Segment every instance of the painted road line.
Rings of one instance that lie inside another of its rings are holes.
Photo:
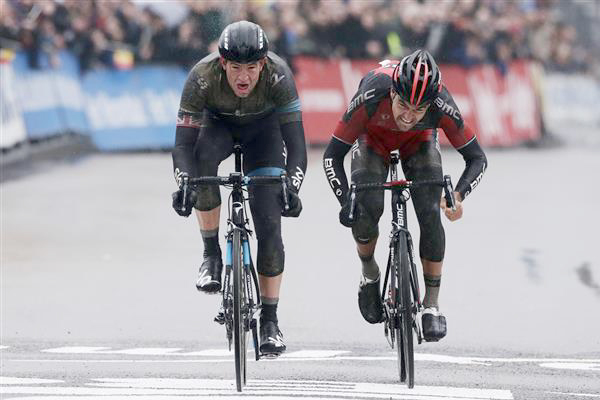
[[[442,363],[447,363],[467,365],[482,365],[489,366],[492,364],[490,362],[476,361],[474,359],[466,357],[461,357],[441,355],[433,354],[415,353],[414,356],[416,361],[428,361]]]
[[[600,363],[583,363],[561,362],[556,362],[554,363],[543,363],[538,365],[542,367],[557,369],[575,370],[596,371],[600,371]]]
[[[26,385],[47,384],[60,383],[64,383],[64,380],[42,379],[26,378],[8,377],[0,376],[0,385]]]
[[[100,347],[78,346],[71,346],[67,347],[63,347],[47,349],[41,350],[41,352],[49,353],[70,354],[93,354],[101,352],[112,348],[108,347]]]
[[[0,346],[0,350],[6,349],[10,347],[9,346],[1,345]]]
[[[280,358],[329,358],[344,355],[351,353],[351,351],[329,350],[301,350],[299,351],[291,352],[282,354]]]
[[[197,356],[220,357],[231,357],[233,356],[233,352],[231,352],[226,349],[206,349],[208,350],[195,351],[193,352],[181,353],[177,355]],[[253,348],[252,351],[254,351]]]
[[[41,352],[62,354],[116,354],[164,356],[209,357],[233,357],[233,353],[224,348],[209,349],[187,352],[181,352],[182,348],[134,348],[118,350],[109,347],[70,346],[72,347],[61,347],[41,350]],[[490,363],[590,363],[594,364],[600,363],[600,359],[547,358],[508,358],[453,356],[437,354],[415,352],[415,360],[420,361],[427,361],[443,363],[481,365],[490,365]],[[390,352],[385,356],[351,356],[352,351],[324,349],[320,350],[301,350],[284,354],[278,359],[315,360],[324,360],[328,359],[339,360],[363,360],[367,361],[396,360],[396,352]],[[255,352],[252,347],[247,352]]]
[[[134,348],[130,349],[120,350],[116,351],[104,352],[106,354],[115,354],[138,355],[151,355],[155,356],[160,355],[181,355],[179,354],[171,354],[182,350],[182,348]]]
[[[240,399],[278,398],[317,399],[347,399],[360,397],[369,399],[456,400],[513,400],[510,390],[432,386],[416,386],[409,390],[405,385],[320,381],[301,381],[249,380],[242,394],[236,394],[233,380],[189,379],[107,379],[96,379],[86,387],[38,387],[34,386],[24,387],[0,387],[0,394],[21,395],[82,396],[110,396],[111,400],[118,398],[140,399],[137,396],[151,396],[155,399],[159,396],[181,396],[187,398],[194,396]]]
[[[116,359],[89,358],[83,359],[9,359],[4,361],[15,363],[79,363],[102,364],[125,364],[129,363],[136,364],[183,364],[187,363],[194,364],[208,364],[231,363],[233,358],[222,358],[163,358],[159,359],[141,358],[132,359],[128,358]],[[267,362],[271,363],[276,362],[341,362],[345,361],[366,362],[380,362],[385,361],[396,362],[398,357],[375,357],[347,356],[316,358],[284,357],[282,356],[274,359],[260,359],[261,363]],[[594,371],[600,370],[600,360],[594,363],[579,362],[561,363],[563,362],[550,363],[542,363],[537,365],[543,368],[547,368]],[[444,362],[446,363],[453,362],[443,357],[426,357],[423,359],[415,355],[416,362]],[[458,364],[484,365],[492,368],[494,364],[475,362],[468,363],[463,361]],[[253,363],[258,362],[249,357],[248,362]],[[531,363],[532,359],[526,362]],[[514,360],[510,362],[518,362]]]

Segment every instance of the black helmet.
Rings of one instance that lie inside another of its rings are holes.
[[[400,95],[402,99],[416,106],[433,100],[441,89],[441,72],[431,54],[424,50],[418,50],[403,58],[394,70],[392,77],[393,87],[396,93]]]
[[[257,61],[265,57],[268,51],[268,40],[266,35],[260,26],[254,23],[245,20],[229,24],[223,31],[220,37],[218,46],[220,55],[226,60],[233,61],[240,63],[248,63]]]

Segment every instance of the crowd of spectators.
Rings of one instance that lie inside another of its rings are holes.
[[[299,54],[323,57],[373,58],[399,57],[416,48],[426,48],[441,62],[470,66],[485,63],[495,63],[502,71],[513,58],[538,59],[547,69],[571,72],[597,72],[597,54],[579,42],[577,27],[564,21],[560,12],[560,0],[263,0],[234,1],[216,0],[165,0],[173,10],[183,10],[183,14],[174,21],[170,13],[153,7],[153,3],[129,0],[1,0],[0,27],[0,46],[5,47],[18,45],[27,52],[30,66],[39,67],[40,54],[47,54],[51,64],[59,62],[55,54],[66,47],[78,57],[82,72],[102,66],[124,68],[139,63],[177,63],[187,68],[208,53],[215,50],[220,31],[231,21],[246,19],[259,23],[266,31],[272,48],[293,65],[293,57]]]

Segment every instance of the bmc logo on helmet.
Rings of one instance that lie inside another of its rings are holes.
[[[454,108],[454,107],[443,101],[440,97],[436,97],[434,101],[435,105],[441,110],[445,113],[450,115],[454,118],[458,120],[460,120],[461,116],[458,110]]]

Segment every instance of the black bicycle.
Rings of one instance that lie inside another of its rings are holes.
[[[399,157],[397,153],[391,153],[390,181],[383,183],[352,184],[350,192],[351,205],[349,217],[351,221],[354,217],[357,192],[371,190],[392,190],[392,230],[390,235],[389,254],[381,299],[383,303],[385,312],[384,333],[391,347],[397,349],[400,381],[405,382],[410,389],[414,387],[414,365],[413,330],[419,344],[423,341],[423,334],[420,317],[422,306],[420,299],[420,295],[417,270],[414,260],[412,239],[407,227],[406,204],[410,198],[410,188],[428,185],[442,186],[444,188],[446,204],[454,210],[455,202],[452,194],[453,188],[450,176],[446,175],[442,181],[436,180],[416,182],[398,179],[398,169]]]
[[[284,209],[290,209],[287,200],[287,178],[285,174],[278,176],[244,176],[242,172],[242,152],[240,143],[235,143],[233,148],[235,157],[235,171],[227,176],[209,176],[193,178],[185,178],[182,187],[186,199],[186,190],[191,190],[201,185],[220,185],[231,188],[228,204],[228,230],[226,236],[225,274],[222,287],[222,307],[214,321],[226,326],[226,336],[230,352],[233,342],[235,361],[236,383],[237,391],[241,392],[246,382],[247,335],[251,330],[253,339],[256,360],[260,360],[257,329],[257,316],[261,307],[259,286],[256,271],[252,260],[249,242],[249,238],[252,234],[249,225],[248,213],[246,207],[247,198],[245,194],[247,185],[256,184],[281,184],[283,193]]]

